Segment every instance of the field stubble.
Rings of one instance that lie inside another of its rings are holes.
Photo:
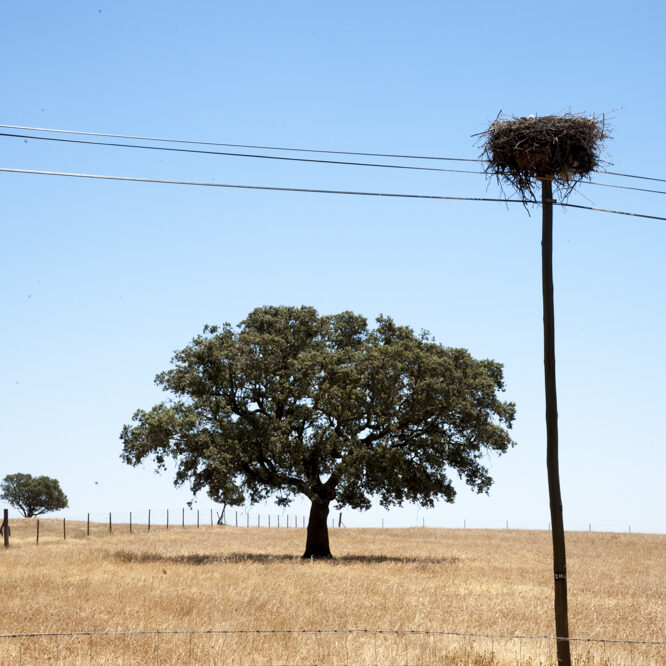
[[[2,633],[225,631],[250,630],[247,634],[84,636],[24,638],[3,638],[0,642],[0,663],[150,663],[473,664],[554,664],[554,641],[445,636],[436,634],[306,633],[311,630],[421,631],[534,636],[553,635],[551,544],[548,532],[502,530],[390,529],[332,529],[333,561],[301,561],[305,538],[304,529],[209,527],[172,528],[136,526],[132,535],[126,525],[115,525],[112,535],[104,525],[94,525],[91,538],[85,539],[85,523],[68,523],[67,541],[62,541],[62,522],[41,520],[40,546],[34,546],[35,520],[12,522],[12,547],[0,556],[0,573],[5,592],[0,617]],[[576,637],[662,641],[666,624],[664,535],[568,533],[570,632]],[[665,646],[573,643],[575,664],[666,664]],[[253,629],[305,633],[252,633]]]

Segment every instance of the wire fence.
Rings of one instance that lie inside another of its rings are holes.
[[[417,630],[335,629],[310,630],[270,629],[261,630],[222,629],[223,630],[46,632],[26,633],[0,633],[0,664],[95,664],[99,663],[148,664],[220,663],[229,664],[427,664],[486,666],[510,664],[536,666],[556,663],[556,638],[546,635],[519,635]],[[257,522],[239,519],[251,515],[243,512],[206,512],[206,524],[200,512],[196,521],[184,510],[173,512],[164,510],[161,522],[151,524],[152,511],[138,517],[145,522],[133,522],[134,514],[126,515],[124,523],[114,522],[114,514],[88,514],[84,520],[28,519],[9,521],[12,540],[20,544],[60,541],[64,539],[96,537],[132,532],[147,535],[151,530],[215,529],[221,524],[262,526],[275,528],[304,527],[306,518],[294,514],[288,523],[283,513],[279,522],[276,515],[256,514]],[[580,666],[666,664],[666,642],[612,638],[570,638],[574,665]],[[343,526],[339,516],[330,524]]]
[[[12,543],[33,541],[37,545],[48,542],[123,534],[144,534],[157,531],[169,531],[195,528],[228,527],[305,528],[308,519],[305,515],[289,514],[251,513],[247,511],[224,512],[211,510],[188,511],[184,509],[174,510],[127,512],[91,513],[73,517],[53,518],[12,518],[7,521],[8,530],[4,530],[4,520],[0,528],[0,534],[6,534]],[[341,520],[332,518],[328,523],[331,528],[341,526]]]
[[[98,512],[60,518],[34,518],[26,519],[13,517],[8,520],[9,529],[8,536],[23,543],[32,541],[36,544],[50,542],[127,533],[140,534],[157,531],[225,526],[229,527],[294,528],[304,529],[307,525],[308,516],[296,513],[253,512],[246,508],[238,510],[194,509],[173,509],[114,512],[102,513]],[[494,526],[478,525],[465,519],[460,525],[427,525],[424,517],[411,527],[428,527],[448,529],[522,529],[508,520]],[[588,523],[570,531],[632,533],[631,525],[618,529],[617,525],[612,529],[605,529],[603,524],[598,527]],[[343,528],[348,527],[344,522],[342,512],[329,517],[328,528]],[[370,528],[388,528],[383,518],[373,525],[350,525],[349,527]],[[0,535],[5,536],[4,523],[0,528]],[[542,528],[551,530],[549,523]]]
[[[2,664],[95,664],[99,663],[174,664],[218,663],[231,664],[311,664],[344,665],[434,664],[464,666],[491,666],[509,664],[520,666],[556,663],[556,640],[554,636],[491,634],[420,630],[333,629],[313,630],[273,629],[259,630],[227,629],[202,631],[152,631],[17,633],[0,633],[0,659]],[[616,666],[666,663],[666,641],[590,638],[570,638],[572,661],[578,666]]]

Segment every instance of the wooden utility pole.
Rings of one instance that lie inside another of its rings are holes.
[[[545,386],[547,438],[547,466],[552,533],[554,574],[555,617],[557,643],[557,656],[558,666],[570,666],[571,662],[568,623],[566,564],[565,539],[559,476],[558,449],[558,423],[555,362],[553,280],[552,271],[552,240],[553,218],[552,179],[542,179],[542,278],[543,300]]]

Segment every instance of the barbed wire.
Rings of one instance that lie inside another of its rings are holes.
[[[100,631],[53,632],[0,633],[0,639],[53,637],[124,636],[174,636],[191,635],[195,636],[238,635],[346,635],[358,634],[408,636],[438,636],[510,640],[564,640],[575,642],[666,646],[666,641],[588,637],[574,637],[564,638],[546,634],[538,635],[483,633],[452,631],[407,629],[403,630],[385,629],[351,628],[349,629],[230,629],[208,630],[176,630]]]

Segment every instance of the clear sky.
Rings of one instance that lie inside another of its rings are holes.
[[[70,500],[69,516],[183,507],[191,495],[148,466],[133,469],[121,463],[119,433],[136,408],[148,408],[162,397],[152,380],[206,323],[240,322],[251,309],[266,304],[314,305],[323,315],[349,309],[373,319],[382,312],[418,330],[429,329],[440,342],[504,363],[508,399],[517,402],[516,447],[504,456],[488,460],[495,482],[489,496],[477,496],[461,485],[456,503],[344,514],[347,525],[428,525],[545,528],[549,520],[546,479],[541,312],[539,211],[491,203],[383,199],[110,182],[0,173],[0,406],[0,477],[15,471],[57,477]],[[500,111],[518,115],[578,112],[605,114],[614,134],[606,156],[615,171],[664,178],[663,153],[666,6],[661,2],[286,2],[7,2],[0,25],[1,123],[244,144],[476,158],[481,150],[472,135],[485,129]],[[664,360],[666,223],[581,210],[555,209],[555,287],[561,471],[566,527],[665,532]],[[0,167],[247,184],[490,197],[501,195],[497,185],[478,175],[329,165],[93,147],[0,137]],[[665,216],[665,195],[582,185],[570,202]],[[666,190],[666,184],[596,175],[594,181]],[[388,163],[470,168],[470,164],[384,159]],[[197,506],[211,507],[204,495]]]

